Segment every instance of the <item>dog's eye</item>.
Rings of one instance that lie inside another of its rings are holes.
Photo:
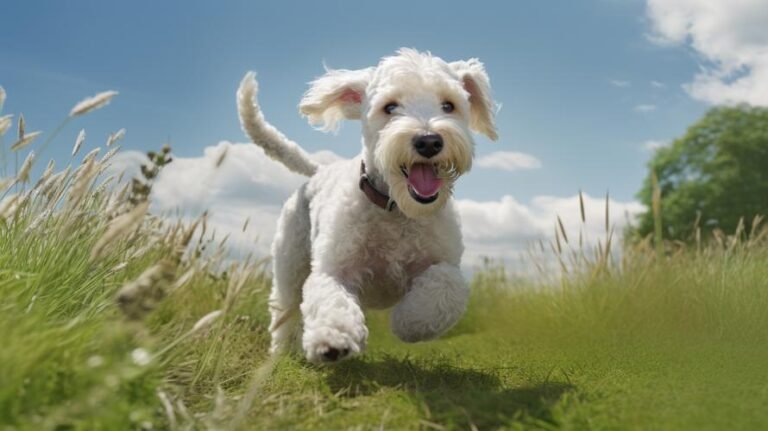
[[[453,112],[455,108],[452,102],[448,101],[444,101],[441,106],[444,113],[449,113]]]
[[[383,109],[386,114],[391,115],[394,111],[399,105],[396,103],[393,102],[386,105],[385,105]]]

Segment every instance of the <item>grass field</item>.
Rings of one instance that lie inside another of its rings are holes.
[[[99,173],[108,162],[90,153],[79,167],[59,175],[52,170],[39,181],[23,181],[7,190],[0,201],[0,429],[332,429],[632,429],[751,430],[768,428],[768,245],[757,229],[692,249],[668,247],[666,252],[639,246],[625,251],[621,264],[606,265],[594,260],[582,261],[571,274],[545,285],[534,285],[508,277],[492,267],[475,274],[469,312],[449,334],[436,342],[412,345],[399,343],[388,331],[386,313],[370,313],[371,340],[365,355],[329,368],[310,365],[298,357],[268,358],[266,301],[269,282],[264,261],[252,259],[227,264],[226,243],[205,231],[205,220],[178,224],[146,215],[141,187],[114,194]]]

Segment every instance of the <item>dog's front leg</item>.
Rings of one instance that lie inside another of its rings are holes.
[[[391,315],[391,326],[394,333],[402,340],[408,342],[424,341],[436,338],[453,326],[464,313],[469,295],[469,287],[457,266],[446,263],[439,263],[433,265],[413,279],[410,289],[395,307]]]
[[[356,296],[343,286],[340,282],[330,275],[321,273],[312,273],[305,282],[301,307],[304,324],[302,343],[307,359],[312,362],[334,362],[359,353],[364,350],[368,334],[364,316]]]

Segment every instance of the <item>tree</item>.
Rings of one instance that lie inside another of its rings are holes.
[[[654,217],[652,209],[653,173],[657,175],[661,196],[661,217],[664,238],[687,241],[692,238],[697,219],[704,235],[718,228],[728,233],[734,232],[742,216],[748,224],[757,215],[768,215],[768,108],[740,106],[714,108],[687,130],[686,134],[669,145],[658,149],[648,164],[649,173],[637,197],[649,208],[640,218],[634,233],[642,238],[654,231]]]

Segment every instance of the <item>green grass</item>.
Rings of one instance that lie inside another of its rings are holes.
[[[640,246],[625,250],[621,266],[600,255],[590,261],[579,251],[568,258],[571,275],[541,286],[508,278],[491,267],[475,275],[469,311],[454,329],[438,341],[412,345],[401,343],[390,334],[384,311],[367,315],[372,337],[365,355],[331,367],[312,366],[297,356],[268,358],[266,298],[270,283],[262,262],[249,260],[232,263],[225,259],[226,246],[201,224],[180,225],[149,216],[113,235],[96,258],[91,255],[95,245],[142,198],[140,193],[115,200],[100,183],[102,162],[61,177],[60,184],[24,184],[0,195],[0,202],[18,190],[21,205],[0,208],[0,430],[241,429],[614,429],[752,430],[768,428],[768,249],[765,235],[725,239],[694,249]],[[122,309],[116,300],[119,291],[123,293]]]
[[[126,321],[113,301],[116,291],[169,251],[161,245],[116,273],[109,270],[142,241],[122,241],[104,262],[88,264],[89,252],[100,233],[84,227],[67,242],[56,237],[56,228],[40,234],[25,232],[23,218],[0,229],[0,294],[2,298],[0,367],[0,420],[12,429],[108,429],[167,428],[322,429],[529,429],[756,429],[768,426],[768,307],[768,254],[763,247],[738,247],[730,252],[712,247],[701,253],[683,252],[659,262],[630,255],[624,270],[572,277],[557,287],[528,288],[491,269],[476,275],[469,312],[451,333],[436,342],[411,345],[400,343],[388,332],[386,312],[370,313],[371,341],[365,356],[331,367],[315,367],[294,356],[269,361],[265,295],[270,281],[254,268],[234,302],[230,297],[238,269],[217,278],[203,270],[159,304],[143,321]],[[209,329],[189,334],[194,322],[212,310],[225,309],[229,296],[232,305]],[[147,365],[133,359],[137,348],[156,355]],[[200,265],[207,257],[192,258],[180,267]],[[167,413],[158,393],[170,401]]]

